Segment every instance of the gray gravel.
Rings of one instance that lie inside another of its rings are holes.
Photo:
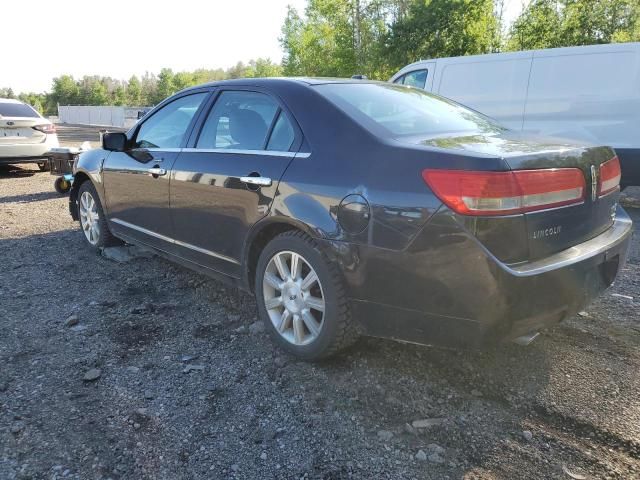
[[[122,263],[89,251],[67,213],[67,200],[53,192],[52,177],[31,165],[0,170],[0,479],[301,479],[399,479],[640,478],[640,246],[636,235],[629,263],[617,285],[581,315],[544,334],[529,347],[506,346],[489,352],[458,352],[365,338],[340,357],[318,364],[303,363],[276,350],[256,321],[253,298],[158,258],[134,254]],[[639,228],[640,210],[629,209]]]

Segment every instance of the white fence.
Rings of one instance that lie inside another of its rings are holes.
[[[138,120],[138,113],[143,108],[119,106],[64,106],[58,105],[58,118],[60,123],[85,125],[106,126],[129,128]]]

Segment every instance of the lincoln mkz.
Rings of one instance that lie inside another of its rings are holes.
[[[188,267],[232,283],[255,294],[259,314],[275,342],[293,354],[311,360],[333,354],[362,334],[411,342],[460,347],[482,346],[507,340],[526,341],[540,330],[573,315],[613,283],[625,260],[633,225],[619,203],[620,164],[612,148],[519,134],[468,108],[412,87],[359,80],[319,79],[247,79],[212,83],[184,90],[158,105],[126,133],[106,133],[102,147],[82,154],[74,169],[75,179],[70,197],[70,210],[91,247],[104,248],[122,241],[142,245]]]

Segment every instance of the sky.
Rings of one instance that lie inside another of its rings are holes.
[[[278,40],[288,4],[303,12],[307,0],[31,0],[16,3],[15,15],[2,20],[2,35],[5,47],[13,44],[13,48],[3,48],[0,57],[0,87],[11,87],[16,93],[49,91],[53,78],[67,73],[79,78],[85,75],[110,76],[117,79],[129,79],[133,74],[156,73],[165,67],[180,71],[202,68],[228,68],[238,62],[263,57],[279,63],[283,54]],[[522,8],[522,0],[506,0],[505,19],[509,21],[516,17]]]

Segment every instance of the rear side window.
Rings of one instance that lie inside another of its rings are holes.
[[[142,124],[136,136],[135,146],[138,148],[177,148],[181,146],[185,134],[194,116],[203,100],[209,94],[205,93],[198,93],[179,98],[162,107],[161,109],[157,111]]]
[[[404,75],[397,79],[394,83],[401,84],[423,89],[425,88],[428,73],[428,69],[423,69],[410,72]]]
[[[290,122],[284,113],[281,111],[275,124],[268,143],[267,146],[267,150],[274,151],[288,151],[293,143],[295,136],[294,130]]]
[[[34,109],[27,105],[22,103],[10,103],[0,102],[0,116],[5,117],[20,117],[39,118],[40,116]]]
[[[378,134],[389,136],[430,136],[450,133],[471,132],[492,132],[505,130],[496,123],[481,114],[449,100],[428,93],[423,90],[399,85],[376,83],[342,83],[319,85],[315,87],[321,93],[359,123]]]
[[[265,150],[267,136],[279,110],[278,104],[267,95],[258,92],[240,91],[223,91],[216,101],[204,124],[195,148],[211,149]],[[285,133],[278,133],[278,137],[284,138]],[[278,132],[284,128],[286,131],[286,126],[280,126]],[[274,136],[277,134],[274,127]]]

